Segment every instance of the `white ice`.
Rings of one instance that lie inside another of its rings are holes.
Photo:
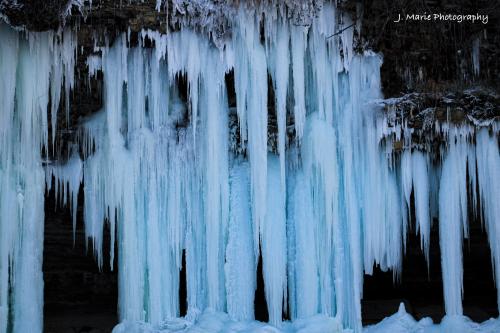
[[[85,235],[99,266],[103,266],[103,225],[108,222],[111,232],[110,267],[118,255],[119,315],[122,322],[114,332],[339,332],[343,331],[446,332],[456,329],[490,333],[498,326],[495,320],[474,325],[462,316],[462,241],[468,236],[469,212],[486,225],[497,285],[500,281],[499,189],[494,181],[499,177],[498,125],[482,129],[438,123],[434,129],[446,135],[447,145],[442,147],[440,161],[432,161],[430,154],[410,148],[411,135],[381,140],[388,132],[386,120],[375,100],[381,98],[380,56],[372,52],[354,53],[353,28],[334,34],[352,23],[351,19],[327,3],[309,27],[295,26],[277,11],[263,17],[257,9],[241,5],[232,19],[232,36],[216,47],[204,34],[187,28],[166,35],[145,29],[139,37],[154,40],[154,48],[128,47],[126,33],[87,60],[90,76],[103,71],[103,109],[84,120],[65,164],[42,161],[42,152],[56,143],[56,121],[60,104],[69,113],[69,96],[73,87],[76,43],[72,32],[28,34],[27,39],[1,25],[0,74],[0,308],[0,332],[42,332],[43,281],[41,272],[45,184],[56,189],[59,203],[69,205],[75,214],[79,189],[83,186]],[[361,306],[364,274],[373,274],[375,267],[393,272],[394,280],[400,279],[408,232],[419,233],[423,255],[428,259],[432,218],[439,218],[441,256],[446,316],[438,326],[426,319],[416,322],[401,308],[398,313],[375,326],[362,329]],[[234,74],[237,118],[242,155],[230,151],[229,121],[232,116],[225,75]],[[253,321],[258,259],[261,258],[269,324]],[[179,290],[183,258],[186,271],[188,316],[180,319]],[[277,119],[277,147],[269,146],[268,125]],[[402,140],[403,152],[394,153],[391,140]],[[185,80],[187,93],[180,88]],[[282,321],[284,313],[292,321]]]

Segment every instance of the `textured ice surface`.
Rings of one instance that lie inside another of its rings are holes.
[[[42,315],[43,303],[42,255],[43,251],[45,175],[40,152],[42,148],[47,149],[49,145],[48,126],[50,120],[53,125],[62,87],[62,76],[66,76],[65,85],[68,92],[73,83],[74,50],[72,33],[68,31],[57,34],[50,32],[21,35],[0,22],[0,206],[0,332],[41,332],[43,324]],[[63,173],[58,173],[62,180],[69,181],[73,186],[79,175]],[[48,119],[47,107],[52,99],[52,120]]]
[[[278,328],[272,325],[256,321],[233,321],[226,313],[216,312],[207,309],[205,312],[187,316],[184,318],[176,318],[162,322],[161,324],[154,325],[138,322],[125,321],[115,327],[112,333],[193,333],[197,332],[210,333],[270,333],[330,333],[353,332],[350,330],[343,330],[339,321],[333,318],[322,315],[313,316],[303,319],[299,319],[291,323],[283,323],[282,327]]]
[[[264,323],[253,321],[236,322],[230,319],[227,314],[207,310],[203,314],[189,315],[184,318],[177,318],[165,321],[158,325],[154,325],[138,322],[125,321],[115,327],[112,333],[192,333],[196,332],[251,333],[263,332],[274,333],[350,333],[352,330],[342,328],[341,324],[333,318],[318,315],[296,320],[292,323],[285,323],[280,328]],[[402,303],[397,313],[386,318],[376,325],[371,325],[363,328],[362,332],[367,333],[495,333],[500,330],[500,321],[496,319],[490,319],[482,323],[475,323],[465,316],[453,315],[446,315],[437,325],[428,317],[417,321],[406,311]]]
[[[475,323],[465,316],[457,315],[445,315],[439,324],[434,324],[431,318],[424,318],[418,321],[405,311],[404,305],[401,303],[400,307],[397,313],[391,316],[386,318],[378,324],[366,327],[363,330],[364,333],[436,333],[453,333],[457,332],[470,333],[492,333],[500,331],[500,319],[490,319],[482,323]]]
[[[381,97],[379,70],[382,58],[375,54],[354,55],[350,53],[352,34],[326,39],[336,30],[328,24],[328,17],[335,17],[335,8],[328,5],[310,28],[298,28],[278,20],[264,23],[267,28],[262,44],[259,21],[242,8],[234,18],[234,34],[223,48],[215,48],[198,34],[187,29],[165,36],[148,30],[142,34],[155,40],[156,49],[127,48],[124,37],[103,52],[102,66],[106,87],[105,108],[99,121],[91,120],[86,127],[84,142],[96,142],[98,149],[83,162],[84,178],[91,180],[86,196],[86,225],[91,227],[88,235],[97,239],[96,254],[101,258],[102,220],[106,218],[117,224],[120,273],[120,317],[124,320],[139,320],[158,325],[165,319],[178,316],[178,280],[182,249],[186,254],[188,305],[190,310],[212,309],[219,313],[226,312],[231,320],[249,321],[253,320],[253,298],[256,285],[255,274],[258,258],[262,256],[264,286],[270,322],[277,329],[284,329],[291,324],[281,322],[282,314],[288,312],[293,321],[321,314],[334,318],[346,329],[361,331],[361,306],[363,274],[371,274],[375,265],[399,278],[410,220],[414,217],[424,254],[428,260],[431,217],[439,217],[445,303],[448,316],[462,315],[462,239],[468,235],[467,206],[468,187],[479,184],[481,194],[473,199],[484,204],[487,214],[481,214],[485,221],[497,221],[498,213],[488,201],[497,193],[474,175],[479,166],[491,178],[498,172],[497,129],[474,132],[468,127],[439,126],[439,130],[449,136],[449,145],[443,148],[443,160],[436,164],[423,152],[406,149],[399,156],[392,153],[391,141],[385,146],[380,143],[386,132],[386,120],[373,101]],[[228,152],[228,104],[223,74],[234,69],[237,106],[241,145],[246,148],[246,158]],[[268,105],[275,104],[278,129],[278,155],[268,153]],[[285,111],[295,116],[296,141],[286,149],[283,120]],[[190,86],[187,107],[179,98],[175,83],[178,73],[185,73]],[[488,222],[491,244],[496,244],[495,223]],[[276,100],[269,100],[267,80],[269,74]],[[477,164],[475,150],[491,149]],[[179,127],[186,115],[191,115],[194,121]],[[477,135],[481,148],[470,141],[472,135]],[[410,216],[412,203],[416,208],[415,217]],[[409,144],[410,137],[400,138]]]
[[[500,170],[497,124],[477,130],[469,126],[438,124],[436,130],[448,136],[439,161],[411,147],[411,136],[388,135],[387,121],[374,101],[381,98],[380,75],[381,57],[371,52],[354,54],[351,31],[328,38],[351,20],[344,16],[337,27],[337,9],[328,3],[309,27],[298,26],[280,16],[259,16],[258,10],[242,6],[231,16],[233,35],[218,48],[197,31],[186,28],[167,35],[143,30],[141,39],[152,38],[155,48],[128,47],[125,33],[87,61],[93,75],[101,69],[104,79],[103,109],[85,120],[66,166],[52,163],[43,168],[42,153],[52,142],[48,132],[49,122],[54,126],[62,88],[67,98],[72,87],[75,44],[71,32],[31,34],[26,39],[2,25],[0,57],[0,183],[0,332],[42,332],[42,291],[43,199],[45,183],[57,189],[58,200],[76,210],[78,188],[83,181],[85,235],[91,240],[99,266],[103,266],[103,225],[108,222],[111,231],[110,266],[114,258],[115,240],[118,249],[119,313],[122,322],[116,332],[266,332],[335,332],[343,330],[361,332],[361,304],[364,274],[371,274],[376,265],[400,278],[407,235],[413,218],[427,260],[431,220],[438,217],[446,315],[439,327],[426,320],[417,323],[403,311],[366,330],[413,332],[418,331],[495,330],[496,320],[474,325],[462,317],[462,241],[468,234],[468,210],[486,225],[498,286],[500,275],[499,189],[496,185]],[[262,262],[265,295],[270,324],[254,322],[254,298],[259,257]],[[229,151],[229,112],[236,112],[243,155]],[[183,255],[186,263],[188,317],[179,319],[179,289]],[[278,154],[271,153],[268,145],[269,119],[277,118]],[[229,110],[226,74],[233,70],[237,110]],[[392,149],[393,140],[403,141],[403,151],[397,155]],[[187,80],[187,96],[178,88],[181,74]],[[286,126],[288,116],[294,120],[294,128]],[[288,142],[289,131],[295,132],[295,140]],[[288,314],[291,322],[282,322],[283,314]],[[48,119],[49,101],[52,118]]]

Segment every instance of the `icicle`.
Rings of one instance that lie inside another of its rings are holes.
[[[412,190],[412,154],[410,150],[405,150],[402,155],[401,160],[401,185],[404,199],[409,211],[410,203],[410,198]]]
[[[280,159],[280,175],[282,191],[284,194],[285,186],[285,155],[286,133],[286,103],[288,87],[289,69],[289,39],[288,28],[286,24],[279,24],[278,28],[276,46],[276,54],[275,65],[276,71],[274,75],[276,90],[276,108],[278,128],[278,148]]]
[[[291,26],[290,32],[291,36],[291,48],[292,70],[293,83],[294,103],[294,120],[297,139],[300,141],[302,137],[303,133],[306,114],[305,93],[305,53],[306,49],[305,36],[307,32],[306,28],[298,26]]]
[[[77,211],[79,189],[83,179],[83,167],[82,162],[78,154],[76,149],[69,160],[63,166],[59,165],[49,168],[48,169],[46,175],[46,183],[49,184],[48,188],[51,189],[52,176],[54,176],[56,180],[56,199],[63,198],[63,205],[67,205],[66,199],[69,194],[71,200],[70,205],[70,210],[72,215],[73,237],[73,242],[75,242]],[[58,190],[59,186],[62,190],[58,196]]]
[[[453,135],[448,150],[447,155],[444,160],[439,192],[439,224],[441,256],[441,263],[443,274],[443,285],[446,314],[450,315],[462,315],[463,274],[462,261],[462,240],[464,236],[467,237],[467,192],[466,173],[467,153],[465,139],[459,135]]]
[[[54,51],[55,55],[52,59],[53,65],[53,69],[51,75],[51,86],[50,88],[52,105],[51,103],[51,137],[52,149],[55,150],[55,141],[57,129],[57,115],[59,107],[59,103],[61,96],[61,87],[63,80],[63,69],[60,65],[61,53],[60,48],[56,47]]]
[[[226,250],[226,257],[225,272],[227,296],[227,307],[228,313],[233,319],[243,321],[253,320],[254,316],[254,296],[256,287],[255,274],[256,268],[253,247],[251,217],[250,196],[249,167],[247,162],[235,161],[234,165],[231,169],[230,181],[231,187],[230,210],[230,218],[228,234],[228,242]]]
[[[430,230],[430,226],[431,220],[429,208],[430,201],[429,200],[429,193],[430,189],[428,171],[428,161],[423,153],[419,151],[412,152],[412,178],[415,202],[415,209],[417,230],[420,234],[421,243],[421,247],[423,250],[428,265],[429,263],[429,252]]]
[[[293,221],[295,233],[295,239],[291,240],[295,244],[296,254],[296,263],[294,273],[295,279],[291,280],[288,287],[296,294],[296,299],[292,298],[290,300],[292,305],[296,308],[296,313],[292,316],[292,319],[309,317],[319,312],[319,285],[317,259],[318,245],[315,240],[316,234],[310,223],[313,219],[311,188],[309,183],[302,171],[296,171],[290,181],[293,183],[288,204],[290,208],[288,219]],[[295,281],[295,289],[293,286],[292,281]]]
[[[268,159],[267,187],[268,199],[266,217],[262,224],[262,252],[263,272],[265,291],[269,314],[269,322],[276,326],[281,326],[282,315],[283,311],[283,303],[286,293],[287,286],[286,277],[286,263],[287,259],[286,246],[286,227],[285,196],[282,192],[279,161],[275,156],[270,155]]]
[[[354,37],[354,24],[351,18],[348,14],[343,14],[342,18],[344,23],[341,26],[341,32],[342,30],[341,36],[343,51],[343,60],[344,68],[349,71],[350,66],[354,53],[353,46],[354,40],[353,35]]]
[[[472,44],[472,59],[473,69],[474,75],[478,76],[480,73],[480,38],[478,37],[479,38],[475,38]]]
[[[340,260],[342,249],[341,239],[342,235],[337,203],[338,174],[335,150],[336,144],[336,137],[332,127],[322,120],[316,112],[307,119],[306,128],[302,150],[305,174],[310,177],[311,189],[311,196],[316,199],[313,202],[313,209],[315,225],[315,237],[318,242],[316,249],[317,253],[320,289],[320,306],[321,312],[333,315],[337,312],[338,317],[343,319],[343,307],[337,305],[344,304],[344,294],[345,288],[339,284],[340,280],[335,278],[343,275],[343,266]],[[337,284],[333,285],[334,280]]]
[[[225,297],[223,261],[226,241],[225,237],[227,228],[229,208],[228,169],[228,111],[227,98],[222,85],[223,79],[217,59],[218,54],[210,53],[207,57],[207,71],[204,75],[200,103],[205,106],[204,114],[205,136],[204,141],[206,145],[204,161],[205,166],[205,193],[210,194],[206,199],[205,212],[207,237],[206,242],[208,293],[207,306],[219,311],[224,310],[225,304]]]
[[[59,104],[59,90],[62,83],[61,68],[66,60],[60,59],[57,50],[60,45],[51,32],[27,33],[27,38],[22,38],[8,27],[0,23],[0,38],[2,45],[0,52],[0,73],[2,77],[0,84],[0,99],[2,103],[0,110],[0,183],[2,190],[0,194],[0,332],[4,333],[8,329],[14,332],[41,332],[43,327],[42,313],[43,300],[42,255],[43,250],[44,204],[45,177],[41,157],[41,149],[48,149],[48,131],[47,106],[56,111]],[[54,135],[56,125],[54,112],[51,121]],[[52,105],[49,105],[49,96],[52,92]]]
[[[408,216],[413,191],[416,225],[427,262],[429,258],[430,223],[439,214],[444,289],[447,315],[462,314],[462,239],[468,235],[467,216],[468,194],[475,213],[485,221],[492,253],[496,282],[500,284],[500,232],[497,200],[499,193],[492,180],[499,178],[498,130],[495,124],[476,133],[476,147],[466,141],[477,130],[469,126],[456,128],[446,123],[435,125],[450,141],[441,166],[423,152],[406,150],[400,160],[394,159],[391,144],[384,146],[381,140],[390,131],[374,100],[381,98],[380,75],[381,57],[372,52],[354,55],[351,20],[344,14],[341,35],[335,37],[337,12],[333,4],[326,4],[308,29],[293,25],[277,10],[263,18],[250,8],[241,5],[231,23],[233,36],[218,48],[196,31],[185,28],[167,35],[151,30],[141,31],[142,43],[147,37],[154,41],[154,48],[128,48],[130,35],[120,35],[111,47],[102,47],[102,56],[93,55],[86,61],[91,76],[102,70],[104,79],[103,110],[85,119],[78,135],[79,143],[65,165],[47,164],[44,174],[40,152],[49,145],[49,120],[52,127],[51,144],[55,147],[59,100],[64,94],[67,112],[74,76],[76,42],[72,31],[53,33],[29,33],[27,42],[2,25],[0,29],[0,68],[0,188],[0,332],[41,332],[42,324],[41,248],[43,243],[43,208],[44,182],[56,188],[58,200],[72,207],[74,233],[79,185],[83,183],[85,236],[102,268],[103,226],[108,222],[111,230],[110,263],[113,267],[115,235],[118,249],[120,320],[145,321],[156,327],[179,314],[180,271],[185,261],[188,311],[185,321],[196,321],[193,327],[214,320],[219,328],[280,329],[253,322],[256,266],[261,250],[266,297],[271,324],[286,330],[310,330],[305,321],[322,321],[317,331],[348,329],[360,333],[363,273],[371,274],[375,265],[399,278],[408,227]],[[229,151],[229,113],[225,74],[234,70],[240,140],[245,156],[237,156]],[[279,157],[268,152],[268,102],[276,105]],[[287,112],[293,113],[297,145],[287,149]],[[396,138],[410,146],[411,133],[405,120],[394,129]],[[275,101],[268,101],[268,76],[273,80]],[[282,323],[282,313],[288,311],[295,323]],[[402,307],[397,318],[408,318]]]
[[[497,288],[497,306],[500,308],[500,279],[500,223],[500,208],[498,204],[498,199],[500,196],[500,188],[497,186],[500,169],[500,155],[497,137],[499,131],[493,130],[493,136],[490,136],[487,129],[481,129],[476,137],[477,142],[476,146],[477,172],[478,176],[477,181],[479,188],[479,193],[481,204],[481,210],[482,218],[486,225],[491,251],[495,280]],[[475,170],[469,168],[469,174],[473,174]],[[475,183],[472,182],[473,189],[475,192]]]
[[[237,108],[241,129],[241,138],[243,142],[247,137],[245,133],[248,127],[248,152],[250,164],[252,211],[255,257],[258,258],[259,245],[262,231],[261,225],[265,219],[267,198],[266,194],[267,186],[267,123],[268,119],[267,110],[267,84],[261,84],[267,81],[267,66],[264,48],[260,43],[258,26],[251,15],[247,15],[244,9],[240,9],[238,14],[239,30],[234,35],[233,40],[236,45],[235,79],[236,83]]]
[[[331,41],[327,38],[334,33],[335,25],[330,23],[335,20],[336,15],[334,6],[328,5],[322,11],[320,16],[314,23],[309,33],[310,46],[308,50],[311,63],[312,75],[312,80],[308,82],[311,86],[308,90],[308,101],[307,106],[312,108],[318,111],[320,116],[330,124],[333,123],[334,92],[335,92],[333,85],[337,81],[333,79],[338,75],[336,60],[339,56],[335,47],[331,55],[330,50]]]
[[[2,103],[0,110],[0,184],[1,188],[0,195],[0,333],[6,333],[9,322],[9,314],[12,310],[9,306],[16,306],[16,300],[11,300],[9,294],[11,273],[9,272],[12,261],[19,233],[19,218],[12,207],[17,207],[17,194],[13,166],[10,165],[11,155],[16,148],[14,140],[19,134],[14,132],[14,110],[16,86],[16,71],[18,63],[19,39],[17,33],[0,23],[0,37],[2,44],[0,51],[0,74],[2,78],[0,82],[0,99]],[[38,331],[41,332],[41,326]]]

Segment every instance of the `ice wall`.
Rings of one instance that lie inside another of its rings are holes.
[[[252,320],[256,265],[261,255],[270,324],[280,327],[284,312],[294,320],[320,314],[334,317],[346,328],[361,330],[361,306],[363,275],[372,273],[375,265],[399,278],[407,235],[414,222],[420,236],[423,253],[428,260],[431,221],[439,217],[446,310],[449,315],[461,315],[462,281],[462,239],[467,236],[468,194],[483,207],[475,214],[487,223],[492,247],[496,246],[496,222],[498,214],[490,200],[498,195],[484,180],[476,179],[476,169],[495,179],[499,160],[496,128],[477,130],[465,127],[436,126],[448,139],[449,145],[442,148],[442,161],[436,161],[424,151],[405,149],[399,154],[393,153],[391,140],[403,140],[406,147],[411,147],[411,138],[397,133],[388,139],[387,119],[376,102],[381,97],[380,74],[381,57],[375,53],[354,54],[352,31],[329,38],[342,28],[331,19],[338,15],[334,6],[325,6],[311,27],[297,27],[278,16],[265,19],[242,7],[233,19],[233,36],[219,49],[189,28],[166,36],[147,30],[141,35],[154,41],[155,49],[128,48],[125,36],[103,49],[102,68],[105,80],[105,106],[102,113],[87,121],[82,138],[88,147],[83,166],[87,236],[95,238],[97,256],[101,258],[102,222],[107,219],[118,234],[120,275],[120,318],[158,323],[165,318],[178,316],[178,280],[183,250],[186,256],[189,314],[208,309],[227,312],[233,320]],[[228,150],[228,116],[232,112],[238,116],[240,145],[245,157]],[[273,112],[277,123],[277,154],[269,152],[268,123]],[[233,72],[237,107],[229,109],[225,73]],[[182,102],[177,89],[180,74],[188,81],[188,99]],[[490,160],[476,162],[475,149]],[[294,140],[289,142],[289,127],[293,126]],[[341,21],[350,26],[350,21],[345,15]],[[481,193],[474,194],[477,183]],[[472,143],[477,134],[479,144]],[[293,125],[286,124],[293,116]]]
[[[43,292],[42,261],[44,226],[44,203],[45,175],[41,151],[49,149],[49,140],[48,125],[50,120],[54,126],[62,88],[62,78],[65,74],[66,97],[72,84],[74,61],[73,37],[71,31],[56,33],[20,34],[0,23],[0,207],[0,332],[42,332]],[[49,100],[51,100],[51,120],[48,119]]]
[[[361,91],[368,97],[380,97],[378,71],[381,61],[377,55],[352,57],[352,34],[344,37],[345,60],[341,56],[341,37],[326,39],[338,29],[331,21],[336,15],[334,6],[327,6],[313,27],[298,29],[279,16],[264,22],[265,34],[261,35],[260,16],[242,7],[234,19],[233,36],[222,48],[215,48],[202,36],[187,29],[167,36],[145,30],[141,36],[155,41],[155,49],[128,48],[125,35],[103,50],[102,69],[105,79],[105,105],[102,113],[89,120],[83,130],[82,141],[87,148],[83,164],[86,232],[94,240],[96,255],[101,258],[102,224],[105,219],[118,231],[121,318],[159,323],[164,318],[178,316],[178,279],[183,249],[186,256],[188,303],[190,312],[207,308],[228,313],[236,320],[252,320],[257,260],[262,255],[265,290],[271,323],[280,327],[284,311],[294,319],[321,313],[337,317],[347,327],[361,329],[360,301],[362,284],[362,222],[354,196],[347,212],[342,204],[353,184],[341,184],[344,169],[353,183],[357,181],[351,165],[344,165],[344,154],[349,155],[350,164],[365,142],[356,142],[355,149],[339,152],[336,138],[342,127],[333,120],[346,115],[342,121],[351,127],[353,138],[365,118],[348,116],[341,110],[348,107],[357,116],[364,102],[349,95]],[[228,151],[228,105],[224,75],[234,70],[240,142],[247,154],[248,163]],[[286,118],[290,104],[296,117],[298,165],[287,163]],[[279,157],[268,153],[268,109],[272,105],[277,114]],[[302,175],[303,188],[296,193],[311,201],[302,212],[298,201],[294,212],[286,209],[295,196],[287,184],[289,177],[291,184],[299,171]],[[297,260],[314,259],[308,270],[297,266],[300,276],[292,269],[292,257],[286,253],[294,246],[302,246],[307,257],[297,251]],[[181,103],[176,86],[179,75],[185,75],[188,83],[188,104]],[[292,228],[299,237],[307,233],[310,245],[289,236]],[[276,101],[268,99],[268,75],[272,82]],[[296,291],[296,286],[312,289],[317,296]],[[349,67],[355,73],[351,79],[345,69]],[[376,150],[379,144],[372,140],[371,145]],[[299,307],[297,297],[304,298]]]
[[[154,41],[154,48],[130,47],[125,33],[87,61],[93,75],[102,70],[104,81],[104,109],[84,120],[67,164],[42,166],[42,153],[49,145],[48,123],[55,129],[62,85],[67,98],[72,85],[75,44],[70,33],[29,35],[28,41],[2,27],[0,56],[1,86],[0,177],[2,184],[0,207],[0,326],[0,332],[40,332],[42,307],[41,248],[42,244],[44,183],[57,189],[58,199],[76,211],[78,190],[83,184],[85,235],[92,240],[93,252],[102,267],[103,226],[109,222],[111,233],[111,267],[115,258],[114,243],[118,244],[119,310],[121,320],[150,322],[154,326],[179,315],[179,273],[185,256],[189,319],[200,313],[226,314],[217,322],[253,321],[257,263],[261,257],[270,324],[286,331],[292,326],[281,321],[285,312],[294,322],[292,331],[314,316],[333,317],[335,325],[361,332],[361,303],[364,274],[371,274],[376,265],[400,278],[407,234],[415,223],[424,254],[428,260],[431,222],[439,219],[446,312],[450,315],[462,315],[462,240],[467,236],[469,211],[486,225],[497,279],[500,284],[500,238],[497,179],[499,175],[498,125],[480,129],[436,124],[436,129],[448,137],[437,161],[426,152],[409,149],[411,137],[402,137],[398,129],[390,129],[377,101],[381,98],[380,77],[381,56],[370,52],[356,54],[353,50],[353,33],[350,19],[328,3],[310,26],[296,26],[276,10],[264,16],[242,5],[232,19],[232,36],[216,47],[204,35],[186,28],[167,35],[144,30],[139,39]],[[269,147],[269,119],[276,119],[278,141],[275,154]],[[230,107],[226,76],[233,73],[237,107]],[[238,143],[229,141],[229,117],[234,115],[238,121]],[[403,152],[394,153],[391,141],[404,141]],[[187,97],[180,88],[182,79],[187,83]],[[239,153],[229,148],[240,144]]]

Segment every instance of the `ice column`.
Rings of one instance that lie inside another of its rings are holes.
[[[252,320],[254,317],[254,297],[256,286],[255,275],[256,265],[254,256],[251,217],[250,194],[249,167],[248,162],[238,159],[233,161],[233,165],[230,172],[230,217],[228,231],[228,241],[226,251],[225,276],[227,297],[227,312],[233,319],[240,320]]]
[[[286,212],[284,188],[281,185],[280,169],[279,160],[274,156],[268,156],[268,171],[267,187],[268,199],[266,217],[262,224],[262,236],[261,241],[263,274],[266,298],[268,306],[269,318],[270,323],[280,327],[282,318],[283,306],[286,296],[287,285],[286,268],[287,257],[286,248]]]
[[[500,207],[498,204],[498,198],[500,198],[500,191],[497,180],[500,175],[500,155],[498,143],[498,129],[494,126],[492,135],[489,134],[487,129],[481,129],[476,135],[476,142],[477,180],[479,187],[479,194],[481,201],[481,215],[485,223],[488,235],[492,257],[495,278],[497,289],[497,304],[500,308],[500,222]]]
[[[0,294],[0,332],[42,332],[43,294],[42,261],[43,246],[45,173],[42,164],[41,151],[48,148],[48,116],[49,94],[53,99],[53,110],[57,109],[63,76],[54,73],[69,73],[63,69],[65,65],[72,67],[74,50],[69,46],[64,58],[58,57],[59,39],[52,33],[30,33],[23,37],[6,26],[0,23],[0,39],[2,46],[0,50],[0,100],[2,104],[0,108]],[[72,34],[68,34],[66,38],[71,45]],[[70,86],[72,82],[71,76],[65,79]]]
[[[267,108],[268,104],[267,97],[267,63],[264,48],[260,41],[258,16],[248,13],[243,7],[239,10],[233,38],[235,63],[235,85],[237,101],[237,109],[241,130],[242,141],[248,143],[248,152],[250,165],[251,185],[252,215],[254,239],[254,250],[256,258],[258,258],[260,238],[262,237],[262,227],[266,214],[267,195],[266,197],[267,184],[267,125],[268,119]]]
[[[463,274],[462,261],[462,245],[463,235],[467,236],[467,183],[466,178],[467,156],[467,144],[466,139],[459,133],[455,133],[459,129],[455,129],[449,134],[451,138],[446,157],[444,159],[439,192],[439,232],[440,238],[441,260],[445,305],[446,313],[450,315],[462,315]]]

